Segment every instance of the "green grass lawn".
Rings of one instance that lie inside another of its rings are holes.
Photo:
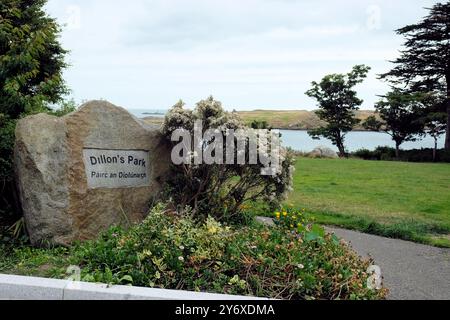
[[[401,162],[369,161],[350,159],[319,159],[299,158],[296,165],[296,171],[294,177],[294,190],[287,201],[297,207],[303,207],[314,215],[320,223],[340,226],[386,236],[416,241],[441,246],[450,247],[450,164],[409,163]]]

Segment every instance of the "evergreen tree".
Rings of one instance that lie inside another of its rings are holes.
[[[428,94],[423,94],[422,102],[425,104],[426,110],[421,120],[423,123],[424,129],[426,134],[430,135],[434,139],[433,156],[433,161],[437,161],[438,140],[440,136],[446,133],[447,121],[447,114],[441,110],[445,110],[445,106],[446,100],[441,94],[436,94],[430,93]]]
[[[413,94],[402,91],[398,89],[394,89],[393,91],[386,94],[375,106],[377,113],[381,119],[381,121],[374,116],[369,116],[363,124],[366,129],[374,131],[381,131],[390,135],[395,143],[396,147],[396,156],[399,160],[400,146],[407,141],[416,141],[418,134],[423,134],[424,126],[423,115],[425,108],[423,101],[424,97],[422,94]]]
[[[382,79],[386,79],[391,82],[394,86],[403,86],[412,92],[434,92],[445,96],[445,102],[441,111],[446,113],[446,133],[445,148],[450,150],[450,2],[438,3],[431,8],[428,16],[416,24],[409,25],[397,30],[397,33],[404,36],[407,40],[404,44],[405,49],[401,51],[401,56],[393,62],[395,66],[391,71],[380,76]]]
[[[43,10],[46,0],[1,0],[0,5],[0,156],[0,186],[1,190],[0,205],[0,210],[8,210],[14,193],[12,166],[12,158],[14,139],[14,130],[17,119],[26,114],[41,112],[50,110],[50,105],[58,103],[68,91],[62,77],[62,71],[66,66],[64,59],[66,52],[61,46],[58,40],[60,29],[55,19],[49,17]]]

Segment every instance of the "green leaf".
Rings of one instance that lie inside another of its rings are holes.
[[[121,283],[125,282],[132,283],[133,283],[133,279],[130,275],[126,275],[122,277],[119,281]]]
[[[95,282],[95,278],[94,276],[90,274],[85,274],[87,275],[83,276],[82,281],[89,282]]]
[[[315,225],[312,225],[311,231],[315,233],[320,237],[324,237],[325,235],[325,229],[321,226],[317,224],[313,224]]]
[[[305,226],[300,224],[300,225],[297,226],[297,229],[298,233],[302,233],[306,231],[306,230]]]
[[[338,245],[340,241],[338,237],[337,236],[333,234],[331,237],[331,239],[334,245]]]
[[[316,240],[321,237],[316,233],[312,231],[305,233],[305,241],[309,242],[312,241]]]

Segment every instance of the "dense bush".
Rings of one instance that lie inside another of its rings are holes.
[[[352,156],[360,158],[366,160],[388,160],[395,159],[395,149],[390,147],[384,146],[379,146],[372,151],[367,149],[361,149],[351,153]]]
[[[7,220],[9,220],[13,211],[12,205],[16,202],[12,200],[15,194],[13,192],[13,174],[12,165],[13,161],[12,157],[13,153],[12,152],[14,144],[14,139],[15,121],[10,120],[4,115],[0,113],[0,226]]]
[[[416,149],[408,150],[400,150],[399,158],[397,159],[395,153],[395,149],[390,147],[384,146],[386,147],[379,146],[373,151],[365,149],[361,149],[352,153],[351,155],[365,160],[381,160],[390,161],[397,160],[402,161],[417,162],[433,162],[433,149],[429,148]],[[435,162],[450,162],[450,152],[443,149],[439,149],[441,150],[437,150],[436,158]]]
[[[245,152],[245,164],[238,164],[236,151],[234,158],[234,164],[226,164],[226,151],[220,157],[222,163],[207,164],[203,162],[197,165],[194,160],[196,152],[190,150],[193,144],[201,145],[200,152],[207,152],[216,141],[217,137],[205,138],[199,142],[195,141],[193,130],[195,121],[202,121],[203,127],[202,135],[208,129],[215,129],[218,136],[225,142],[230,130],[243,130],[255,132],[243,124],[236,114],[225,112],[219,102],[211,97],[199,102],[194,110],[188,110],[183,108],[184,103],[180,102],[169,111],[165,119],[163,131],[168,141],[174,146],[178,145],[180,141],[171,141],[172,135],[176,130],[183,129],[189,132],[192,142],[188,143],[189,151],[183,154],[183,158],[190,158],[189,163],[172,166],[172,172],[167,183],[167,194],[178,211],[190,206],[192,215],[204,218],[210,215],[220,220],[233,220],[240,219],[244,206],[252,202],[261,201],[268,203],[275,209],[285,198],[292,185],[293,164],[294,160],[291,154],[283,148],[279,149],[280,169],[273,175],[262,175],[261,171],[265,166],[259,160],[257,164],[249,164],[249,137],[246,141]],[[234,145],[237,151],[237,141],[235,140]]]
[[[62,77],[63,70],[66,66],[64,60],[66,52],[59,44],[60,29],[56,20],[48,16],[44,10],[46,0],[25,1],[3,0],[0,3],[0,224],[9,223],[11,219],[18,219],[19,211],[13,176],[12,163],[15,124],[19,118],[29,114],[51,111],[50,105],[59,103],[68,92]],[[13,211],[16,217],[12,217]]]
[[[271,129],[271,128],[266,120],[256,120],[256,119],[252,121],[249,126],[254,129]]]
[[[70,263],[81,266],[83,280],[120,284],[235,294],[260,296],[287,299],[369,299],[384,298],[385,290],[371,290],[366,286],[369,261],[363,261],[351,250],[334,236],[326,235],[322,228],[309,223],[300,213],[285,210],[280,213],[278,226],[272,227],[257,225],[237,229],[221,224],[211,217],[201,224],[186,216],[181,217],[164,210],[163,206],[156,206],[143,223],[126,231],[118,227],[112,228],[98,240],[84,243],[74,249]],[[299,219],[295,225],[301,232],[297,232],[282,222],[287,218],[292,219]]]

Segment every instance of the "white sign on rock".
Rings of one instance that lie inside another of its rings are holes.
[[[150,171],[149,152],[138,150],[117,150],[95,149],[84,149],[83,153],[88,189],[103,188],[145,187],[150,185]]]

